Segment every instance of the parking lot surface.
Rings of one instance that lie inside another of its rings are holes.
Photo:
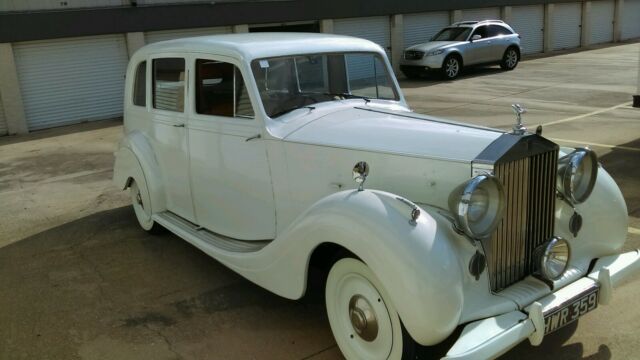
[[[151,236],[138,227],[127,194],[111,186],[112,153],[122,132],[121,121],[113,120],[48,130],[22,136],[0,138],[0,316],[0,359],[341,359],[330,331],[320,294],[313,293],[299,301],[284,300],[250,283],[172,234]],[[543,135],[565,146],[589,146],[597,152],[603,165],[621,186],[629,211],[629,233],[625,249],[640,248],[640,110],[629,106],[635,90],[640,43],[629,43],[523,61],[514,72],[503,72],[496,68],[472,70],[458,80],[448,83],[430,79],[400,81],[409,104],[418,112],[506,129],[515,124],[510,105],[518,102],[530,109],[523,119],[531,129],[543,124]],[[640,352],[640,309],[636,305],[640,295],[640,280],[636,279],[615,291],[612,304],[588,314],[577,323],[548,336],[539,348],[525,342],[503,356],[507,359],[638,359]]]

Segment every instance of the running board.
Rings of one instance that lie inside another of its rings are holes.
[[[240,240],[227,237],[226,236],[214,233],[195,224],[169,211],[166,211],[161,213],[153,215],[153,220],[177,235],[184,238],[194,238],[219,249],[224,251],[238,253],[249,253],[259,251],[269,244],[273,240]]]

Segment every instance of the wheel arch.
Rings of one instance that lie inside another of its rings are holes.
[[[141,189],[148,192],[153,213],[157,213],[166,209],[163,186],[158,165],[153,154],[153,150],[144,135],[138,131],[133,131],[125,136],[121,141],[115,154],[115,158],[113,176],[113,182],[119,189],[124,190],[131,186],[132,181],[136,181]]]
[[[521,59],[521,51],[520,46],[519,46],[516,44],[510,44],[505,50],[504,54],[506,54],[507,51],[511,49],[514,49],[516,52],[518,57],[518,61],[522,60]]]
[[[442,67],[444,67],[444,65],[449,57],[454,56],[458,58],[460,62],[460,66],[461,68],[464,66],[465,62],[464,58],[462,54],[459,50],[455,49],[454,49],[447,53],[442,63]]]

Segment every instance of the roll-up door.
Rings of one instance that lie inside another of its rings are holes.
[[[492,20],[501,19],[500,12],[500,8],[496,7],[490,7],[486,8],[466,9],[462,10],[462,21],[473,21]]]
[[[380,45],[387,53],[388,56],[390,52],[390,27],[389,18],[385,16],[379,17],[371,17],[355,18],[334,20],[334,33],[336,34],[347,35],[367,39]]]
[[[554,9],[553,13],[551,34],[553,47],[554,50],[575,48],[580,46],[581,34],[581,16],[582,10],[581,3],[576,2],[574,3],[558,3],[554,4]]]
[[[128,61],[128,57],[124,35],[114,35],[83,37],[52,40],[14,43],[14,54],[29,131],[80,122],[112,118],[122,115],[123,104],[124,78]]]
[[[224,34],[231,33],[232,31],[231,27],[211,27],[209,28],[193,28],[189,29],[167,30],[147,32],[145,34],[145,40],[147,44],[161,41],[170,40],[187,37],[203,36],[210,35]]]
[[[6,119],[4,115],[4,112],[2,100],[2,94],[0,94],[0,136],[8,134],[7,133],[7,128]]]
[[[404,26],[404,48],[421,43],[428,42],[431,37],[450,24],[449,13],[447,12],[432,12],[428,13],[410,14],[405,15],[403,20]]]
[[[521,43],[524,54],[538,53],[544,50],[544,5],[531,5],[529,6],[514,6],[512,9],[510,24],[521,37]]]
[[[636,38],[640,37],[640,0],[625,0],[623,5],[622,22],[622,33],[621,35],[622,39],[627,39]]]
[[[613,41],[613,29],[614,7],[614,0],[606,0],[604,1],[595,1],[591,2],[591,9],[589,17],[591,26],[590,33],[590,43],[593,44],[611,42]],[[638,14],[639,20],[640,22],[640,14]]]

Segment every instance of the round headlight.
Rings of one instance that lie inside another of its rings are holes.
[[[539,273],[545,278],[551,280],[556,280],[560,278],[567,269],[570,257],[570,250],[569,243],[564,239],[559,237],[555,237],[536,250],[537,254]]]
[[[505,200],[502,186],[496,178],[487,174],[482,174],[471,179],[454,190],[449,197],[449,205],[451,213],[454,215],[456,226],[470,237],[475,238],[484,238],[490,236],[502,218]]]
[[[579,148],[571,153],[559,159],[558,178],[558,187],[561,193],[573,204],[578,204],[584,202],[590,195],[594,187],[597,175],[597,155],[591,150],[587,148]]]

